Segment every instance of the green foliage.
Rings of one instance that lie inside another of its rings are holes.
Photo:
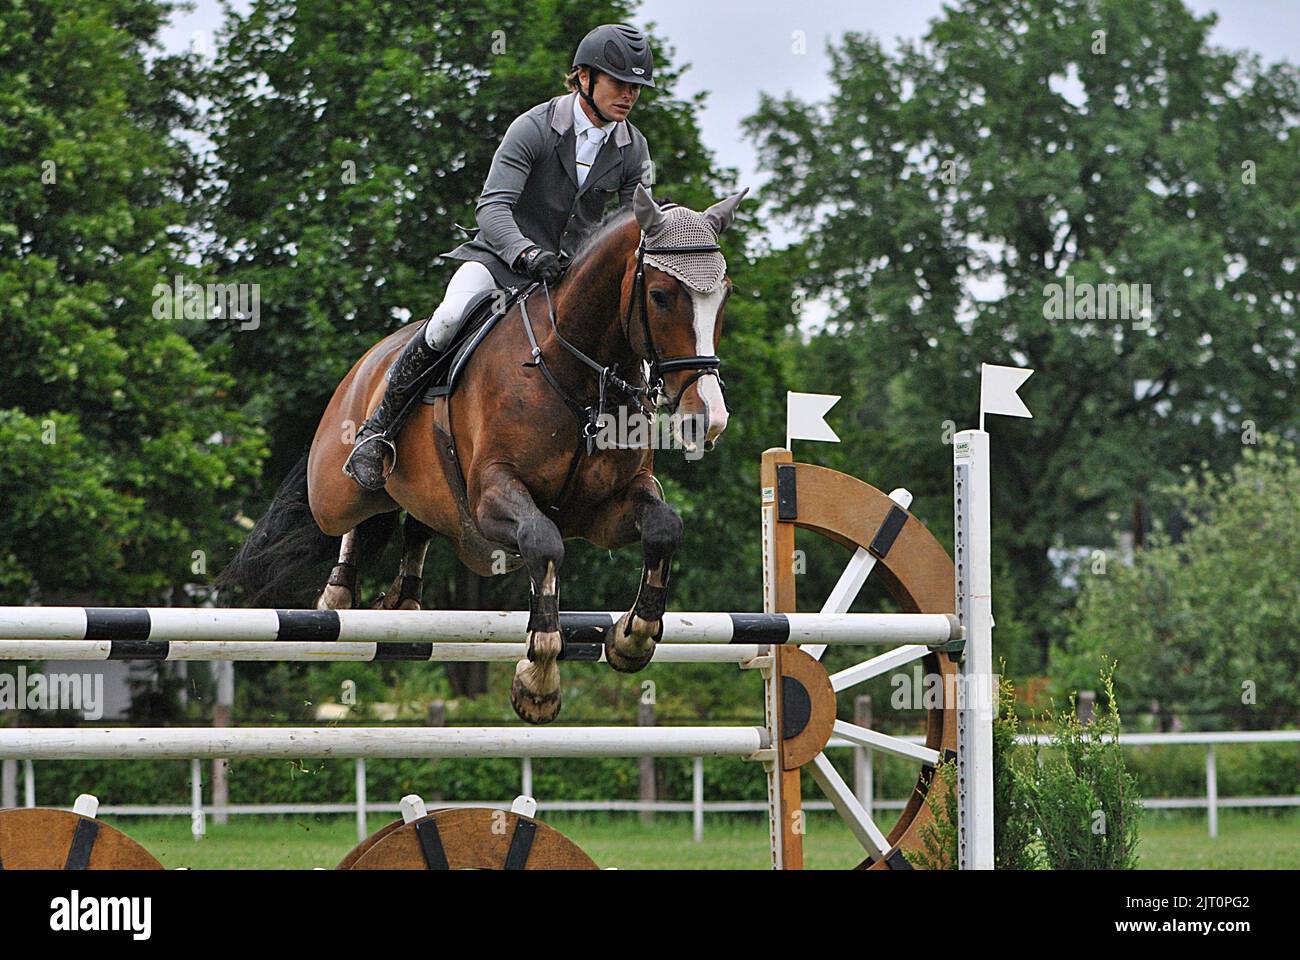
[[[995,592],[1018,603],[1000,602],[998,648],[1016,674],[1041,671],[1059,612],[1070,604],[1048,552],[1053,547],[1109,543],[1148,488],[1204,456],[1223,469],[1239,455],[1234,435],[1243,415],[1286,432],[1299,426],[1300,367],[1293,363],[1294,225],[1294,185],[1300,178],[1300,152],[1293,148],[1300,84],[1294,64],[1262,65],[1252,56],[1215,49],[1207,41],[1215,17],[1197,17],[1179,0],[964,0],[946,5],[924,38],[889,53],[877,38],[851,33],[831,47],[833,92],[824,104],[767,96],[746,123],[772,176],[764,191],[772,212],[809,229],[798,274],[809,294],[829,297],[833,310],[826,333],[802,353],[802,384],[835,384],[845,441],[832,465],[872,465],[873,482],[885,488],[906,482],[921,509],[942,517],[948,501],[948,423],[966,427],[976,406],[981,360],[1051,371],[1024,387],[1034,420],[998,419],[993,441],[993,547],[1000,558]],[[1075,282],[1148,284],[1153,302],[1149,324],[1125,318],[1057,319],[1045,315],[1047,285]]]
[[[1022,794],[1038,829],[1044,861],[1048,869],[1134,869],[1137,864],[1138,828],[1142,810],[1135,780],[1127,770],[1119,741],[1120,717],[1112,679],[1114,664],[1109,664],[1099,674],[1106,704],[1086,729],[1078,719],[1073,696],[1066,711],[1048,711],[1056,743],[1038,746],[1033,751],[1037,760],[1016,768],[1017,790]]]
[[[915,854],[916,866],[931,870],[958,870],[959,858],[959,835],[958,826],[960,814],[957,788],[957,773],[955,760],[943,761],[937,766],[925,801],[933,819],[921,828],[922,849]]]
[[[1219,797],[1300,796],[1300,761],[1295,743],[1219,745],[1215,747],[1215,768]],[[1203,797],[1206,793],[1206,745],[1164,745],[1126,748],[1126,766],[1132,773],[1143,795],[1149,797]]]
[[[196,169],[190,153],[172,132],[192,120],[187,98],[194,88],[189,62],[165,57],[146,62],[146,51],[175,5],[151,0],[106,0],[92,4],[57,1],[0,8],[0,224],[0,427],[0,498],[6,513],[0,528],[0,602],[11,604],[92,594],[98,602],[155,602],[181,584],[206,578],[194,566],[219,555],[238,537],[230,516],[264,455],[260,433],[225,398],[232,384],[167,320],[154,317],[155,285],[183,272],[195,281],[203,278],[183,263],[187,253],[181,228],[191,222]]]
[[[508,801],[520,793],[520,761],[499,759],[409,760],[371,760],[366,765],[368,795],[372,802],[391,801],[415,792],[429,801],[441,800],[496,802]],[[62,805],[65,799],[87,791],[115,804],[188,803],[189,794],[189,762],[119,761],[37,762],[35,768],[40,805]],[[355,798],[355,767],[351,760],[244,760],[230,762],[228,778],[231,803],[347,803]],[[556,800],[635,800],[639,798],[639,773],[636,759],[537,759],[533,765],[533,788],[535,795]],[[762,768],[737,758],[710,758],[704,762],[705,800],[764,800],[767,794]],[[660,758],[655,762],[658,797],[665,800],[688,801],[692,796],[693,770],[690,758]],[[210,781],[204,773],[204,798],[211,803]],[[817,796],[815,784],[808,796]]]
[[[999,682],[999,705],[993,728],[994,863],[997,870],[1026,870],[1041,867],[1040,854],[1035,844],[1036,824],[1023,785],[1023,776],[1031,760],[1026,749],[1016,744],[1020,724],[1015,713],[1015,691],[1012,681],[1002,676]],[[918,864],[928,869],[956,869],[958,862],[958,822],[959,808],[956,787],[956,762],[949,760],[938,765],[925,801],[934,819],[921,829],[923,850],[918,853]]]
[[[1283,665],[1300,663],[1300,463],[1295,446],[1264,434],[1258,447],[1245,447],[1242,460],[1227,474],[1189,478],[1164,493],[1190,525],[1179,540],[1158,532],[1129,565],[1110,558],[1103,575],[1089,575],[1065,648],[1054,658],[1058,682],[1077,686],[1099,654],[1117,659],[1125,668],[1117,689],[1126,702],[1152,703],[1164,728],[1176,717],[1191,728],[1275,729],[1300,723],[1300,675]]]
[[[995,825],[994,842],[995,868],[1001,870],[1026,870],[1041,867],[1040,851],[1036,844],[1037,826],[1029,800],[1023,787],[1023,776],[1032,760],[1027,749],[1015,743],[1021,729],[1015,710],[1015,691],[1013,683],[1004,676],[999,679],[999,709],[993,727],[993,780]]]

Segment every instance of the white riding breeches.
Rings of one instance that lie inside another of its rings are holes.
[[[456,271],[447,285],[443,300],[428,321],[425,328],[426,343],[433,349],[444,350],[458,331],[466,306],[471,298],[482,291],[496,289],[496,283],[487,267],[478,261],[466,261]]]

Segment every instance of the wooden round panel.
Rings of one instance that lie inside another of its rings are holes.
[[[127,835],[107,824],[69,811],[40,808],[0,809],[0,868],[7,870],[21,869],[70,870],[84,869],[101,870],[162,870],[161,863]]]
[[[342,870],[348,870],[353,869],[357,861],[374,846],[379,842],[403,826],[404,820],[397,820],[387,825],[361,842],[349,852],[335,869]]]
[[[890,543],[875,542],[891,514],[902,509],[884,492],[856,478],[816,465],[796,463],[797,519],[791,521],[798,528],[811,530],[853,551],[861,545],[878,559],[871,577],[880,579],[903,613],[955,613],[954,566],[947,552],[916,517],[904,510],[905,520]],[[924,767],[902,814],[887,835],[893,865],[915,860],[909,853],[924,849],[921,833],[934,818],[925,800],[933,771]],[[956,752],[957,714],[955,704],[945,703],[944,707],[929,710],[925,745],[945,756]],[[956,665],[945,653],[931,653],[921,660],[926,674],[943,674],[945,696],[955,690]],[[890,862],[866,859],[859,868],[891,869]]]
[[[340,863],[339,869],[367,870],[372,869],[488,869],[561,870],[598,869],[597,865],[574,843],[558,831],[537,820],[510,812],[485,808],[442,809],[410,823],[395,822],[364,841]]]
[[[812,761],[825,747],[832,734],[836,715],[836,697],[825,668],[821,663],[796,646],[780,649],[779,659],[782,678],[782,723],[788,734],[781,749],[782,769],[792,770]],[[801,729],[791,737],[788,733],[792,720],[800,724]]]

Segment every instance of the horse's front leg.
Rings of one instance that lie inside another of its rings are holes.
[[[564,555],[563,539],[557,526],[539,510],[522,480],[498,464],[478,484],[476,518],[482,534],[490,540],[516,548],[528,569],[530,581],[530,615],[527,628],[528,651],[526,658],[518,663],[511,691],[511,703],[519,718],[533,724],[548,723],[557,716],[561,706],[560,675],[557,659],[562,649],[558,596],[558,578]]]
[[[630,610],[622,616],[605,640],[606,661],[616,670],[629,673],[639,671],[649,663],[654,654],[656,642],[662,634],[662,618],[665,611],[672,559],[681,542],[683,526],[678,514],[660,498],[657,485],[647,471],[638,475],[622,495],[604,505],[589,539],[601,546],[612,548],[630,542],[639,534],[643,549],[643,570],[636,598]]]

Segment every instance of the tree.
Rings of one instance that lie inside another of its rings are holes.
[[[188,283],[202,281],[201,272],[184,264],[185,205],[197,185],[193,157],[172,132],[192,123],[193,65],[185,59],[145,57],[174,4],[152,0],[107,0],[92,5],[58,0],[0,8],[0,274],[0,348],[6,368],[0,382],[0,500],[6,507],[0,527],[0,603],[85,595],[102,604],[157,601],[177,585],[201,579],[205,559],[223,553],[237,529],[231,524],[234,493],[255,479],[263,441],[258,430],[228,404],[229,379],[213,370],[167,314],[173,304],[154,289],[183,273]]]
[[[892,57],[872,38],[850,33],[832,50],[834,95],[823,105],[766,97],[747,125],[773,175],[766,189],[772,212],[806,228],[807,289],[830,297],[836,309],[807,370],[838,382],[853,377],[843,407],[863,412],[840,454],[849,462],[887,464],[923,503],[946,500],[950,431],[973,423],[980,361],[1028,366],[1044,372],[1024,389],[1036,420],[998,420],[993,441],[995,547],[1011,575],[994,590],[1019,605],[999,604],[999,626],[1032,632],[1037,651],[1002,650],[1015,670],[1038,669],[1070,595],[1060,587],[1051,548],[1107,543],[1151,486],[1204,459],[1223,469],[1238,455],[1235,434],[1244,418],[1278,432],[1297,428],[1297,344],[1294,337],[1294,184],[1300,177],[1300,156],[1293,144],[1300,90],[1295,67],[1211,49],[1205,40],[1215,18],[1197,18],[1175,0],[967,0],[948,7],[920,43],[904,43]],[[1135,284],[1150,291],[1150,316],[1085,301],[1056,313],[1065,285],[1104,294],[1099,284]]]
[[[1300,721],[1300,546],[1300,463],[1295,446],[1264,435],[1260,447],[1246,447],[1243,460],[1226,475],[1189,478],[1166,493],[1191,524],[1180,543],[1157,531],[1148,548],[1137,552],[1131,565],[1111,561],[1103,574],[1087,577],[1075,622],[1061,651],[1054,657],[1059,683],[1084,686],[1101,655],[1117,659],[1121,667],[1117,687],[1126,703],[1154,707],[1165,730],[1176,717],[1190,726],[1206,729],[1277,729]]]

